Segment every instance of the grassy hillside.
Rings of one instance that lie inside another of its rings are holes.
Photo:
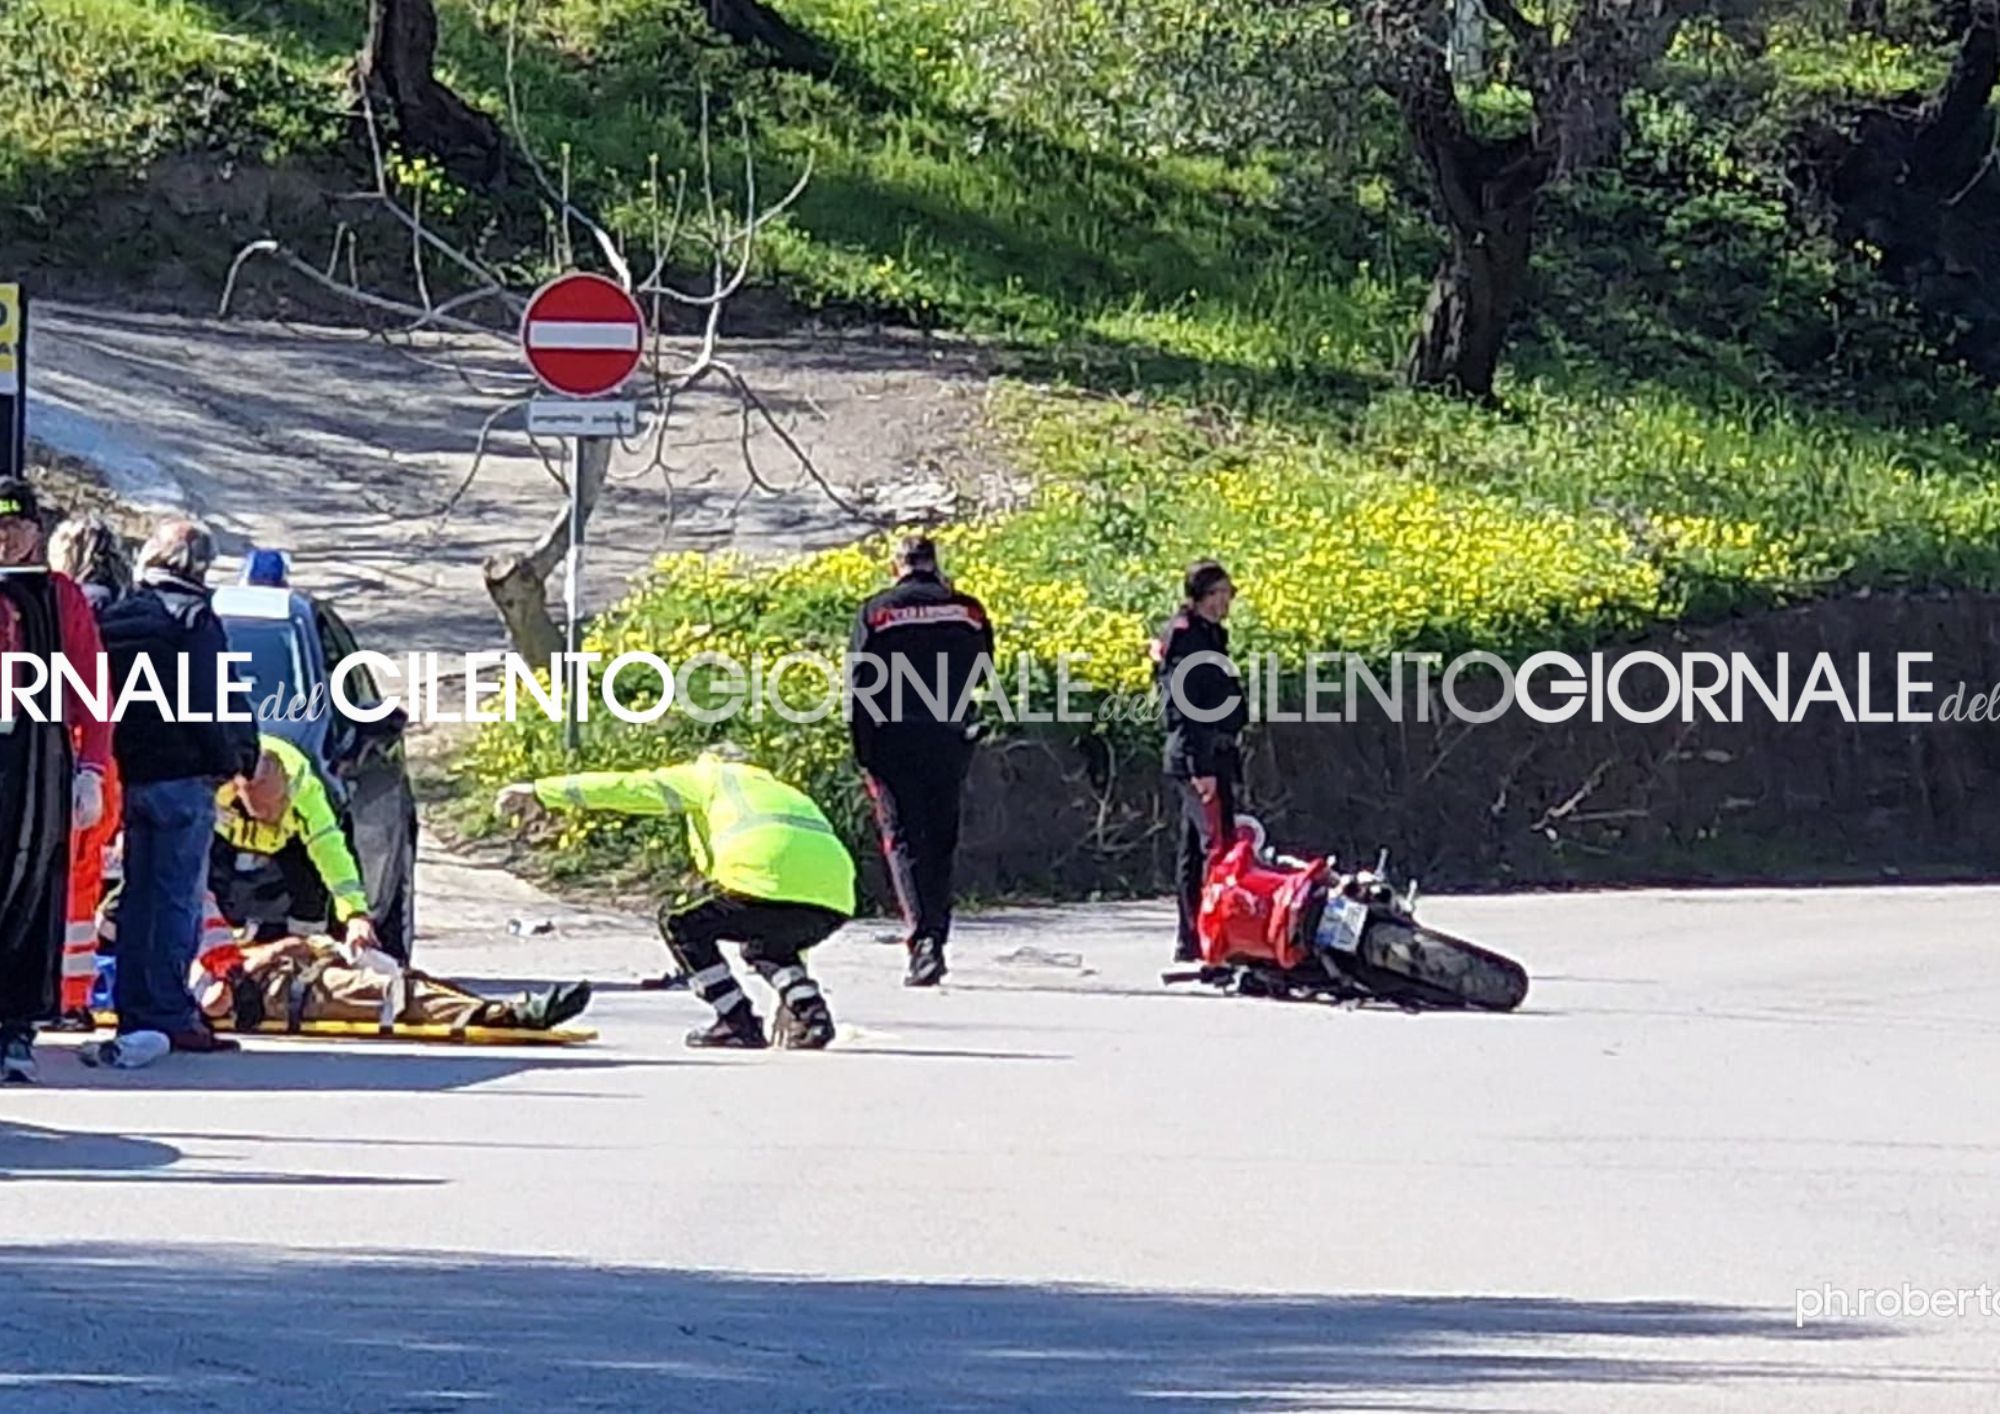
[[[1018,351],[1034,381],[1007,396],[1001,422],[1041,491],[1026,513],[949,533],[959,577],[999,610],[1006,649],[1090,651],[1107,688],[1141,678],[1143,635],[1172,599],[1178,565],[1199,552],[1220,554],[1245,583],[1241,639],[1248,650],[1521,647],[1606,638],[1662,619],[1707,616],[1860,585],[2000,586],[2000,493],[1993,486],[1991,393],[1952,364],[1949,331],[1921,318],[1876,274],[1873,251],[1840,242],[1798,197],[1798,152],[1860,103],[1927,90],[1949,62],[1940,46],[1848,35],[1784,12],[1754,48],[1699,26],[1686,31],[1660,78],[1632,99],[1628,159],[1567,189],[1547,212],[1534,299],[1496,412],[1397,392],[1393,375],[1438,247],[1392,117],[1354,80],[1343,17],[1169,0],[988,0],[788,0],[780,8],[829,42],[840,65],[824,82],[763,68],[709,34],[682,0],[545,0],[524,5],[518,76],[532,143],[547,156],[569,147],[580,188],[621,232],[646,228],[648,164],[689,165],[705,87],[733,162],[744,132],[764,190],[779,189],[811,154],[815,181],[766,246],[760,276],[804,307],[969,330]],[[176,151],[218,162],[353,163],[340,74],[361,30],[353,0],[15,0],[0,22],[0,248],[74,259],[77,220]],[[872,552],[848,550],[777,568],[671,560],[597,628],[601,645],[687,652],[837,642],[846,607],[874,575]],[[474,102],[502,110],[509,0],[443,0],[445,78]],[[772,721],[746,734],[830,799],[850,799],[837,727],[802,732]],[[488,734],[470,764],[485,781],[554,764],[555,734],[526,726]],[[673,720],[658,732],[594,723],[592,758],[638,761],[685,748],[695,728]],[[1489,122],[1518,121],[1518,97],[1498,87],[1474,97]],[[471,227],[479,199],[452,194]]]

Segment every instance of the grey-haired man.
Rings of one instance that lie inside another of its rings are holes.
[[[210,840],[215,827],[216,791],[222,781],[254,772],[259,752],[256,726],[242,697],[229,703],[241,722],[218,722],[218,658],[229,649],[226,634],[212,608],[205,579],[216,553],[209,533],[195,522],[176,519],[158,526],[138,556],[138,582],[131,593],[105,612],[101,629],[115,684],[125,684],[139,659],[146,659],[171,699],[187,703],[189,720],[177,720],[150,702],[133,701],[115,728],[114,749],[125,790],[123,885],[118,908],[118,960],[115,1002],[120,1033],[149,1030],[165,1033],[176,1051],[235,1050],[237,1043],[216,1037],[197,1007],[186,983],[201,939]]]

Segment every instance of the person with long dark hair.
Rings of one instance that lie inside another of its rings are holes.
[[[1237,668],[1229,655],[1229,637],[1225,624],[1236,589],[1223,565],[1206,559],[1191,566],[1184,577],[1185,599],[1153,645],[1154,672],[1166,735],[1162,765],[1181,807],[1177,860],[1179,921],[1175,960],[1188,963],[1201,957],[1196,925],[1204,874],[1217,843],[1232,838],[1242,770],[1238,738],[1248,718],[1246,698]]]
[[[115,899],[106,885],[106,860],[122,829],[123,797],[121,777],[112,760],[103,774],[103,810],[96,824],[72,828],[67,917],[62,964],[60,1011],[63,1026],[87,1031],[92,1025],[90,1005],[100,948],[109,950]],[[122,538],[100,514],[87,513],[66,518],[48,538],[49,568],[75,581],[98,620],[131,589],[131,561]],[[72,725],[72,745],[80,747],[79,726]]]

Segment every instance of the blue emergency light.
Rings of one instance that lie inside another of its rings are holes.
[[[272,587],[285,587],[288,582],[288,558],[283,551],[272,549],[252,549],[246,558],[241,575],[241,583],[251,586]]]

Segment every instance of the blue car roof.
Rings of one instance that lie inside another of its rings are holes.
[[[225,624],[231,621],[291,622],[300,636],[301,658],[312,681],[294,686],[310,693],[315,686],[325,692],[325,665],[321,663],[313,600],[302,592],[285,587],[226,585],[212,591],[212,607]],[[258,730],[288,742],[324,763],[332,708],[330,701],[322,696],[318,715],[296,718],[259,719]]]

